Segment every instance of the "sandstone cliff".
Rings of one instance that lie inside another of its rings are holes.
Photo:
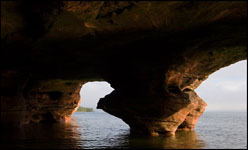
[[[234,1],[230,2],[170,1],[164,2],[134,1],[103,1],[89,2],[85,1],[53,2],[48,1],[24,2],[13,2],[1,1],[1,54],[2,68],[1,73],[2,77],[1,84],[2,89],[1,100],[1,121],[6,125],[19,125],[24,123],[48,121],[67,121],[78,106],[80,101],[79,91],[81,86],[88,81],[104,80],[110,83],[115,90],[110,94],[99,101],[98,107],[103,110],[122,119],[128,124],[133,132],[150,134],[155,135],[167,133],[172,134],[178,129],[193,129],[198,119],[207,105],[194,91],[210,74],[221,68],[241,60],[247,59],[247,48],[246,44],[247,38],[247,2]]]

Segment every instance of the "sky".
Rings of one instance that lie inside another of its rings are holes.
[[[82,100],[80,106],[84,107],[88,107],[96,109],[97,104],[100,98],[105,97],[105,95],[109,94],[114,90],[110,85],[108,82],[102,81],[97,81],[93,82],[88,82],[82,86],[80,93]]]
[[[205,111],[247,111],[247,60],[244,60],[228,66],[220,69],[209,76],[195,91],[207,104]],[[82,86],[80,93],[82,100],[80,106],[93,108],[96,110],[97,103],[99,99],[110,93],[114,90],[109,83],[103,81],[99,82],[88,82]]]
[[[206,111],[223,111],[227,110],[238,111],[246,111],[247,109],[247,60],[244,60],[228,66],[220,69],[212,74],[195,90],[198,95],[199,96],[208,104],[205,110]]]

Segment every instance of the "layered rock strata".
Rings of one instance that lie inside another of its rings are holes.
[[[15,127],[30,123],[51,122],[68,122],[72,113],[76,111],[79,106],[81,99],[79,93],[81,87],[84,82],[75,80],[63,80],[59,79],[53,80],[40,80],[34,79],[28,76],[22,78],[15,72],[8,72],[8,74],[4,74],[3,78],[2,87],[4,89],[3,93],[1,97],[1,117],[2,121],[9,125],[11,125]]]
[[[200,116],[207,105],[194,91],[210,74],[221,68],[247,58],[247,2],[234,1],[230,2],[191,2],[180,2],[176,1],[162,2],[128,2],[122,1],[114,2],[104,1],[88,2],[84,1],[68,2],[53,2],[45,1],[27,2],[1,1],[1,59],[2,63],[1,76],[1,122],[7,126],[35,122],[67,121],[80,103],[79,91],[84,82],[104,80],[110,83],[115,90],[104,98],[99,101],[98,108],[102,109],[107,112],[120,118],[128,124],[133,133],[144,133],[153,135],[164,134],[173,134],[177,130],[193,130]]]

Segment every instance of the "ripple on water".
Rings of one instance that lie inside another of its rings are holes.
[[[73,149],[92,148],[157,148],[173,149],[171,148],[181,149],[220,148],[235,148],[247,149],[247,117],[246,112],[205,112],[199,120],[194,131],[193,132],[187,131],[177,131],[175,136],[170,137],[162,136],[154,137],[146,136],[130,135],[129,128],[123,121],[115,117],[105,113],[92,112],[75,113],[72,117],[71,122],[67,124],[32,124],[24,127],[18,130],[10,130],[1,132],[1,149],[10,148],[38,148],[42,149],[53,148]]]

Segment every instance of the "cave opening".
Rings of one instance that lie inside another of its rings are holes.
[[[80,107],[87,108],[91,108],[86,110],[90,110],[93,109],[93,111],[102,112],[103,112],[102,110],[98,109],[96,109],[97,104],[100,98],[102,98],[109,94],[114,90],[108,82],[104,81],[95,81],[91,82],[88,82],[84,84],[81,88],[80,93],[81,98]]]
[[[247,111],[247,60],[244,60],[240,61],[220,69],[212,74],[204,81],[201,84],[196,90],[197,94],[208,104],[205,111]]]
[[[23,136],[17,134],[6,141],[2,140],[1,147],[34,148],[53,148],[81,146],[85,148],[131,148],[143,148],[150,140],[146,140],[139,145],[128,145],[133,142],[128,139],[122,141],[120,136],[130,132],[152,136],[156,136],[171,133],[175,135],[176,130],[194,130],[195,125],[199,125],[196,130],[207,142],[205,148],[247,148],[247,111],[240,113],[221,114],[217,112],[204,114],[205,106],[207,110],[246,110],[245,103],[240,104],[246,97],[245,81],[224,82],[222,76],[210,86],[205,86],[207,91],[198,91],[211,80],[211,77],[218,73],[219,69],[247,58],[247,2],[142,2],[66,2],[40,3],[7,2],[1,2],[1,25],[2,57],[3,67],[1,71],[1,120],[2,130],[8,132],[18,128]],[[105,96],[102,89],[89,92],[84,88],[95,80],[102,81],[108,81],[115,89],[109,94]],[[181,138],[177,144],[173,141],[167,142],[177,146],[171,147],[166,144],[168,148],[186,148],[184,145],[191,145],[187,148],[198,148],[196,143],[190,143]],[[76,112],[80,106],[92,108],[96,111],[103,111],[108,113],[94,114],[98,112]],[[243,71],[244,67],[226,74]],[[152,148],[165,148],[160,145],[150,146]],[[222,98],[220,94],[223,90],[228,90]],[[43,130],[37,130],[36,126],[44,126]],[[23,126],[33,130],[25,131]],[[62,126],[58,133],[58,123]],[[237,98],[233,97],[237,94],[242,97]],[[210,104],[206,107],[204,100]],[[110,117],[118,117],[111,121]],[[1,139],[7,139],[4,134]],[[116,143],[129,143],[123,145]],[[195,90],[203,82],[196,92]],[[83,85],[81,97],[80,91]],[[191,141],[197,141],[193,137]],[[164,144],[166,140],[161,140]],[[49,143],[46,147],[44,143]]]
[[[130,133],[130,128],[128,124],[127,124],[121,119],[104,111],[101,109],[97,109],[97,106],[100,99],[103,98],[113,92],[115,89],[111,87],[110,83],[109,83],[105,81],[91,81],[83,84],[80,91],[80,95],[81,99],[79,102],[79,106],[77,109],[77,111],[72,114],[72,119],[70,123],[76,125],[78,129],[76,133],[76,134],[80,134],[80,139],[84,141],[93,136],[96,136],[101,139],[107,139],[110,137],[115,137],[115,136],[123,138],[124,138],[123,141]]]

